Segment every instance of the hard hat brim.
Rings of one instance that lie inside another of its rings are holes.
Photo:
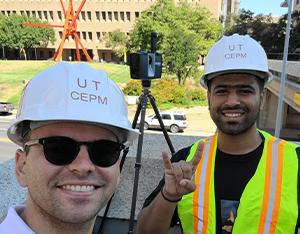
[[[63,119],[57,119],[39,120],[35,120],[19,119],[17,120],[13,120],[11,126],[7,131],[7,135],[10,140],[20,146],[23,146],[23,141],[24,137],[17,131],[20,131],[20,124],[24,121],[36,122],[40,122],[35,129],[39,127],[55,123],[68,122],[72,122],[83,123],[87,124],[94,125],[104,128],[110,131],[115,135],[116,135],[119,141],[120,142],[127,146],[131,145],[133,142],[139,135],[140,134],[138,130],[125,127],[116,126],[111,124],[100,123],[81,120]],[[42,122],[46,122],[44,124],[40,123]],[[30,129],[31,132],[34,129]]]
[[[227,74],[233,74],[237,73],[246,74],[250,74],[255,76],[264,80],[266,84],[271,81],[273,77],[272,73],[253,70],[223,70],[225,71],[221,71],[203,75],[200,79],[200,83],[205,89],[209,88],[207,86],[207,81],[219,76]]]

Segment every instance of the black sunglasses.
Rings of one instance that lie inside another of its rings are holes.
[[[87,142],[80,142],[68,137],[60,136],[52,136],[38,139],[30,140],[24,144],[24,148],[29,147],[36,144],[41,144],[43,147],[45,157],[47,161],[55,165],[65,165],[69,164],[74,161],[78,154],[80,150],[80,145],[86,145],[90,159],[94,164],[100,167],[108,167],[114,165],[118,160],[120,155],[120,151],[126,147],[124,145],[117,142],[112,141],[108,140],[99,140]]]

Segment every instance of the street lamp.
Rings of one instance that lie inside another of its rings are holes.
[[[280,132],[282,125],[282,118],[283,100],[285,89],[286,72],[286,68],[288,53],[289,41],[290,35],[291,15],[292,1],[294,0],[283,0],[285,1],[280,4],[281,7],[288,7],[288,18],[286,28],[285,40],[284,47],[283,58],[281,74],[280,83],[280,87],[278,103],[276,121],[275,134],[276,138],[280,136]]]

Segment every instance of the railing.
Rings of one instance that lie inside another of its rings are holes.
[[[268,59],[281,60],[283,60],[283,53],[267,53],[267,55]],[[289,53],[288,56],[288,61],[300,61],[300,53]]]

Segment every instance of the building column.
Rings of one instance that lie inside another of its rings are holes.
[[[92,49],[93,55],[93,61],[98,62],[99,62],[98,48],[94,48]]]

